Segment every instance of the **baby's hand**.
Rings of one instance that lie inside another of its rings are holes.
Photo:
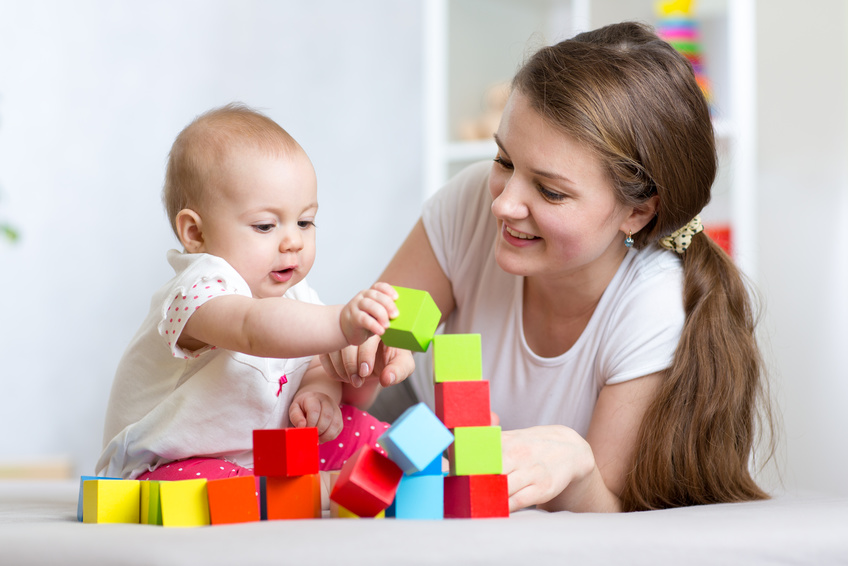
[[[398,316],[398,311],[394,302],[399,296],[392,286],[386,283],[378,282],[368,289],[357,294],[342,310],[340,317],[340,323],[344,336],[350,345],[359,345],[366,341],[371,335],[382,335],[388,327],[390,319]]]
[[[289,418],[295,428],[317,427],[320,443],[336,438],[343,428],[341,411],[338,405],[325,393],[313,391],[307,391],[297,394],[293,400],[289,410]]]

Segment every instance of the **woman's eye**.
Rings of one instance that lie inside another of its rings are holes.
[[[540,185],[538,185],[537,188],[539,192],[545,199],[549,201],[556,202],[564,200],[567,197],[563,194],[558,192],[551,191]]]
[[[502,157],[499,155],[494,158],[494,162],[506,169],[511,169],[512,167],[512,163],[506,160]]]
[[[275,226],[274,224],[256,224],[258,225],[254,225],[254,229],[259,232],[262,233],[267,233],[273,230]]]

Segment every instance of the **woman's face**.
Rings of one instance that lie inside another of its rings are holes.
[[[592,276],[596,269],[616,269],[625,255],[624,236],[632,208],[623,206],[615,199],[612,187],[597,157],[576,140],[550,125],[530,106],[526,97],[516,90],[510,97],[495,137],[499,148],[490,176],[489,188],[493,198],[492,211],[498,223],[499,233],[496,245],[496,259],[501,268],[510,273],[527,276],[571,276],[579,274]]]

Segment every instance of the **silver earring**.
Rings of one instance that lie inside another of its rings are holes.
[[[626,248],[630,248],[634,245],[634,241],[632,237],[632,232],[631,230],[627,236],[626,236],[624,244],[625,243]]]

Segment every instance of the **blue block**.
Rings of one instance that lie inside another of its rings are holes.
[[[436,458],[422,470],[411,474],[406,474],[411,476],[428,475],[443,475],[442,466],[442,456],[440,453]]]
[[[428,468],[434,461],[453,441],[453,435],[441,422],[425,403],[419,403],[406,410],[395,422],[378,440],[390,459],[407,474],[412,474]]]
[[[84,482],[90,480],[102,480],[106,479],[113,480],[118,480],[122,478],[109,478],[94,476],[81,476],[80,483],[79,496],[77,514],[77,518],[79,522],[83,522],[83,494]]]
[[[386,517],[392,517],[396,519],[433,519],[438,520],[444,518],[444,476],[440,473],[436,475],[429,475],[419,474],[403,476],[399,485],[393,502],[386,511]]]

